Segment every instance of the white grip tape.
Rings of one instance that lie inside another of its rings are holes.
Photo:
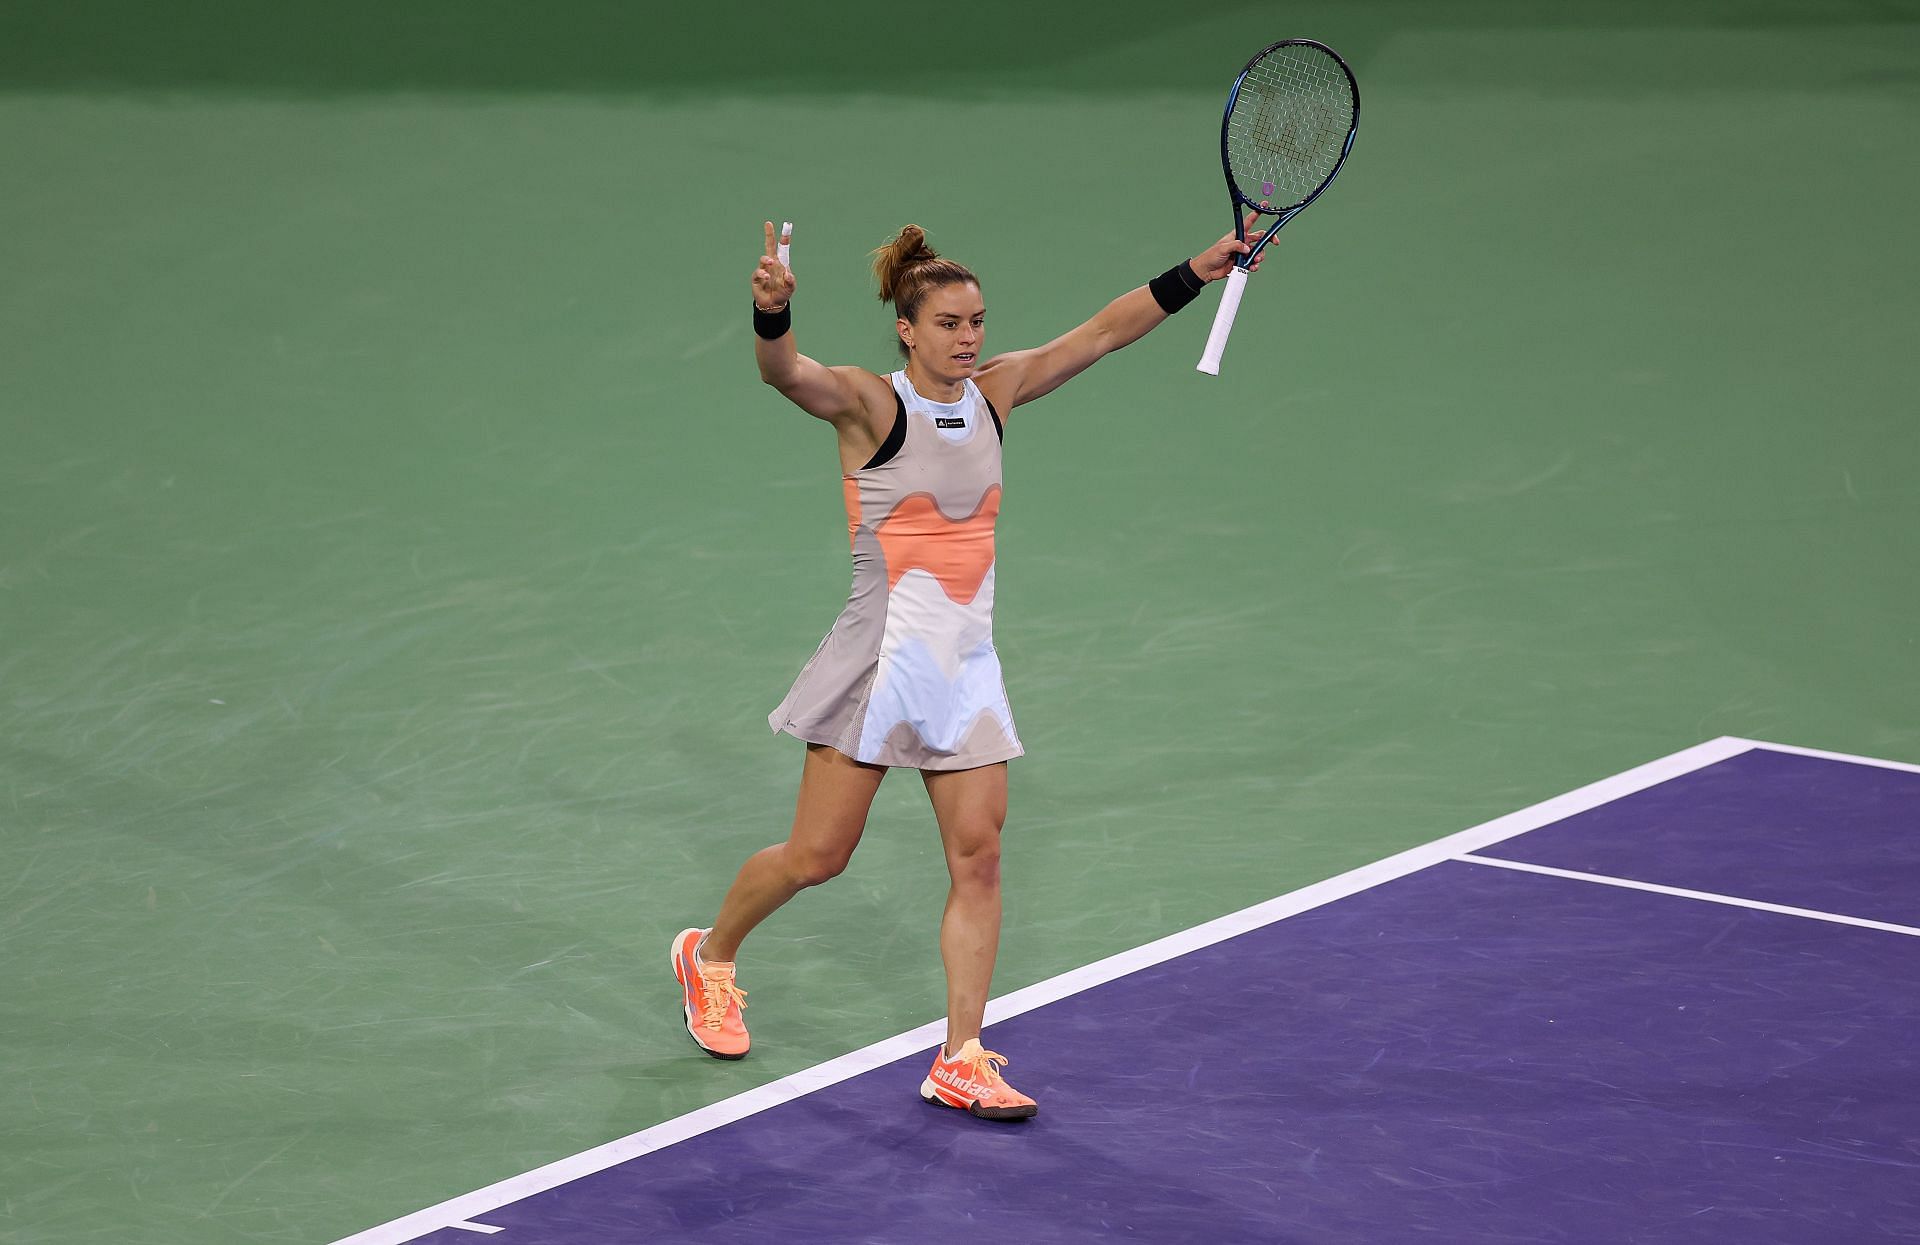
[[[790,242],[793,226],[791,222],[783,222],[777,247],[777,260],[783,267],[790,267]]]
[[[1236,266],[1228,274],[1218,310],[1201,359],[1196,369],[1210,375],[1218,375],[1220,362],[1247,282],[1248,271]]]

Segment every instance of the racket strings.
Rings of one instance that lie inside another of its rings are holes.
[[[1310,47],[1284,47],[1260,59],[1244,76],[1228,124],[1228,157],[1237,188],[1248,201],[1280,211],[1310,197],[1337,169],[1352,123],[1356,103],[1350,79],[1334,59]]]

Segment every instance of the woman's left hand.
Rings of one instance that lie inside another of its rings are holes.
[[[1236,257],[1250,251],[1265,235],[1265,231],[1255,232],[1254,227],[1261,214],[1250,210],[1244,222],[1248,240],[1242,243],[1235,234],[1229,234],[1191,260],[1191,265],[1197,275],[1209,282],[1225,277],[1232,268]],[[1256,271],[1265,257],[1265,250],[1254,259],[1249,271]]]

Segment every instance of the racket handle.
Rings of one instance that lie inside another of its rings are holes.
[[[1218,375],[1220,361],[1233,325],[1248,277],[1247,269],[1235,266],[1228,275],[1216,316],[1197,370],[1210,375]]]

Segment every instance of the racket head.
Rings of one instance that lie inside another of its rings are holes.
[[[1359,89],[1349,66],[1332,48],[1312,39],[1290,39],[1274,43],[1253,57],[1240,73],[1229,96],[1222,127],[1222,161],[1238,220],[1241,207],[1287,218],[1313,201],[1333,181],[1351,149],[1359,118]]]

